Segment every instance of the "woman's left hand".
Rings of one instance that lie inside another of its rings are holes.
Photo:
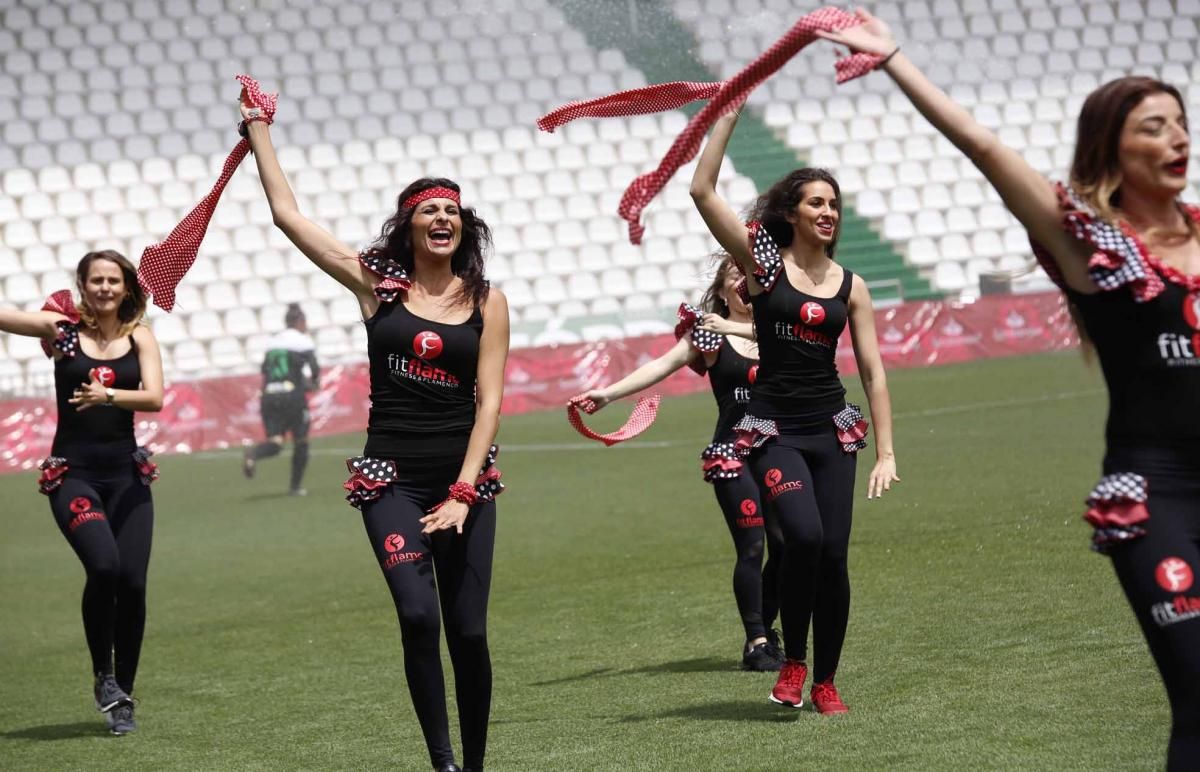
[[[896,465],[894,456],[890,455],[878,459],[869,477],[868,486],[868,499],[881,497],[884,491],[890,490],[892,482],[899,482],[900,478],[896,475]]]
[[[80,412],[94,406],[107,403],[106,387],[98,381],[83,382],[80,387],[76,388],[72,398],[68,400],[69,404],[75,405]]]
[[[733,324],[727,319],[715,313],[705,313],[698,326],[700,330],[710,331],[722,335],[729,335],[733,329]]]
[[[436,506],[424,517],[418,521],[424,525],[422,533],[429,533],[454,527],[460,535],[463,531],[463,526],[469,513],[469,506],[465,503],[452,499],[448,499]]]

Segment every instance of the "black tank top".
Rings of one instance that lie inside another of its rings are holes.
[[[760,365],[747,412],[756,417],[778,421],[783,430],[828,427],[832,416],[843,408],[845,391],[838,374],[836,363],[837,342],[848,321],[848,300],[852,284],[853,272],[843,266],[843,280],[835,296],[831,298],[816,297],[799,291],[790,282],[783,267],[771,289],[754,297],[752,307],[759,349]]]
[[[138,390],[141,383],[136,343],[130,335],[130,350],[119,358],[102,360],[89,357],[77,344],[74,356],[65,356],[55,361],[55,385],[58,419],[51,455],[65,457],[71,466],[93,468],[129,465],[131,453],[137,448],[134,432],[134,411],[103,403],[79,412],[69,401],[77,387],[92,380],[90,373],[93,369],[110,368],[114,376],[111,388],[122,390]]]
[[[1079,310],[1087,333],[1094,343],[1109,392],[1109,411],[1106,427],[1106,441],[1111,448],[1174,448],[1200,460],[1200,291],[1192,292],[1172,281],[1165,281],[1163,292],[1153,299],[1139,304],[1127,288],[1085,295],[1068,289],[1069,297]]]
[[[367,440],[364,455],[377,458],[402,459],[460,456],[464,454],[474,425],[477,367],[483,322],[481,310],[476,306],[467,322],[451,324],[427,320],[412,314],[400,300],[382,303],[374,316],[366,322],[371,392]]]
[[[727,338],[723,338],[714,363],[707,371],[714,397],[718,405],[718,418],[712,442],[731,440],[733,426],[745,415],[750,398],[751,385],[755,382],[759,361],[742,356],[730,344]]]

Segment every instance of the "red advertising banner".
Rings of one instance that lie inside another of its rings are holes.
[[[934,301],[905,304],[876,311],[876,331],[884,363],[888,368],[926,366],[986,358],[1074,348],[1079,341],[1060,293],[1015,296],[989,296],[967,305]],[[544,409],[562,409],[570,396],[613,382],[667,350],[675,343],[670,334],[589,343],[512,350],[508,361],[503,412],[509,415]],[[262,438],[259,398],[260,377],[249,375],[168,384],[161,413],[138,415],[136,430],[139,442],[157,452],[182,453],[239,446]],[[50,451],[57,415],[52,398],[8,400],[0,405],[0,473],[34,468]],[[366,362],[327,368],[322,374],[321,390],[310,396],[311,433],[318,436],[364,430],[369,404],[369,380]],[[667,396],[707,389],[707,381],[684,369],[653,389]],[[843,375],[857,372],[848,332],[839,342],[838,366]]]

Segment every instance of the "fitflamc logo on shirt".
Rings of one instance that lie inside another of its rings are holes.
[[[413,349],[416,356],[426,360],[430,360],[438,358],[443,350],[443,342],[440,336],[436,332],[430,331],[421,331],[413,338]]]
[[[820,303],[810,301],[804,303],[800,309],[800,318],[802,323],[806,326],[817,326],[824,322],[826,317],[826,312],[824,308]]]
[[[1174,556],[1170,556],[1160,561],[1155,570],[1155,578],[1160,587],[1174,595],[1173,599],[1156,603],[1150,607],[1151,616],[1160,628],[1200,617],[1200,597],[1184,595],[1183,593],[1192,588],[1194,581],[1194,573],[1191,566],[1184,559]]]

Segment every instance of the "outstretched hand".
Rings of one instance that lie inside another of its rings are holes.
[[[570,398],[567,403],[575,406],[587,413],[591,414],[597,412],[612,401],[607,395],[603,389],[595,389]]]
[[[885,57],[895,51],[897,44],[889,28],[884,22],[860,7],[855,14],[862,23],[837,31],[815,31],[817,36],[848,48],[853,52],[870,54]]]

